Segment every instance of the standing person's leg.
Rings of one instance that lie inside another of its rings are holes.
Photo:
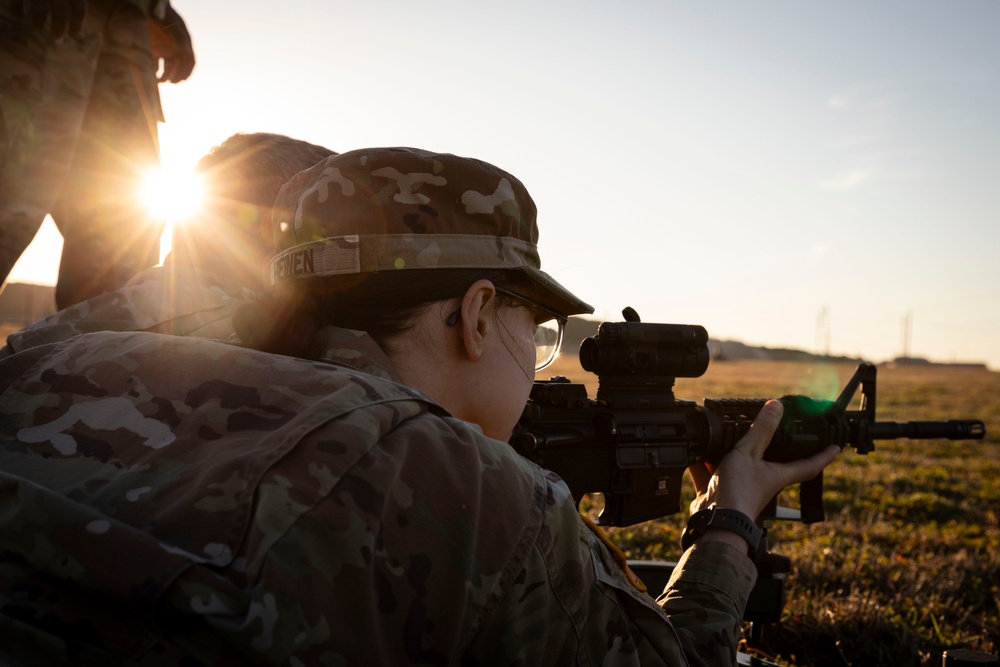
[[[86,115],[71,172],[53,211],[53,217],[65,240],[56,292],[57,307],[64,308],[88,298],[119,288],[137,273],[158,263],[163,221],[152,221],[138,198],[143,176],[160,162],[156,125],[162,118],[156,80],[156,64],[151,54],[147,18],[129,5],[122,5],[109,20]]]
[[[0,287],[23,252],[31,242],[64,183],[76,146],[103,37],[103,19],[99,8],[92,7],[79,35],[54,41],[46,28],[34,28],[26,18],[14,17],[9,2],[0,0]]]

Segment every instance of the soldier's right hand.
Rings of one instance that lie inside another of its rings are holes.
[[[168,5],[164,19],[150,17],[149,25],[152,53],[157,63],[162,62],[162,72],[158,78],[159,82],[177,83],[188,78],[194,69],[195,61],[191,37],[183,20],[173,7]]]
[[[12,0],[12,9],[15,16],[19,18],[27,17],[32,26],[37,29],[44,28],[46,21],[49,20],[49,31],[51,38],[55,40],[65,36],[77,36],[81,31],[87,8],[87,0]]]

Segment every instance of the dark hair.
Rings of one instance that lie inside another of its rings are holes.
[[[330,325],[367,332],[379,346],[386,350],[391,338],[409,329],[422,308],[434,302],[462,296],[475,280],[488,279],[498,288],[527,289],[526,279],[515,271],[472,269],[420,269],[400,272],[382,272],[299,281],[285,281],[263,292],[255,303],[241,307],[233,316],[234,328],[244,344],[257,350],[305,358],[315,358],[321,351],[310,349],[310,341],[319,329]],[[501,303],[507,303],[505,295],[497,295]]]
[[[198,161],[196,169],[208,182],[209,191],[266,209],[270,209],[282,185],[297,173],[314,165],[325,158],[338,153],[327,148],[281,134],[258,132],[254,133],[236,133],[211,149],[209,153]],[[265,220],[262,224],[269,225],[271,221]]]
[[[259,256],[268,257],[273,251],[270,212],[282,185],[299,172],[336,153],[324,147],[283,135],[270,133],[237,133],[228,138],[199,160],[195,171],[203,178],[207,196],[204,209],[198,217],[174,228],[172,262],[211,271],[232,270],[237,281],[246,282],[249,276],[254,276],[252,287],[257,288],[262,279]]]

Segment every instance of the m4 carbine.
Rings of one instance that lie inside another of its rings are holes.
[[[581,367],[599,376],[597,399],[588,399],[586,387],[561,377],[534,383],[526,408],[509,442],[520,454],[563,477],[578,503],[584,493],[603,493],[605,505],[597,523],[607,526],[626,526],[679,512],[683,470],[698,462],[718,463],[746,432],[767,399],[705,399],[701,405],[674,397],[673,387],[677,377],[700,377],[709,365],[708,334],[702,326],[643,323],[631,307],[622,311],[625,321],[600,323],[597,335],[584,340],[580,348]],[[874,441],[901,438],[983,439],[986,426],[979,419],[897,423],[876,421],[876,366],[862,362],[835,402],[796,395],[783,396],[784,416],[763,458],[781,462],[807,457],[830,445],[851,446],[863,455],[874,450]],[[800,519],[806,523],[823,521],[822,475],[800,485]],[[775,518],[776,498],[762,514],[761,519]],[[861,409],[848,409],[860,386]]]

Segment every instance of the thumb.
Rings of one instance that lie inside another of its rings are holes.
[[[758,414],[746,435],[734,447],[754,459],[761,459],[780,425],[783,412],[783,405],[780,401],[772,399],[766,402]]]

